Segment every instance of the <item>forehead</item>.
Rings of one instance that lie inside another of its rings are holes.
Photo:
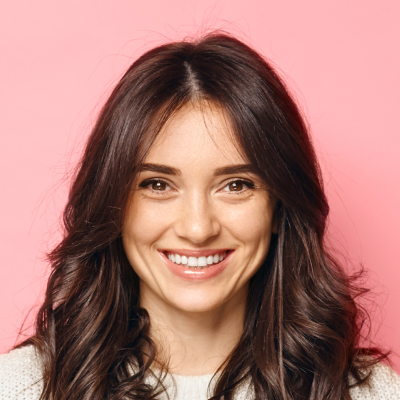
[[[240,147],[237,142],[229,119],[224,110],[220,107],[202,103],[203,104],[188,104],[184,106],[171,116],[159,133],[156,139],[150,149],[145,159],[145,163],[162,163],[177,167],[182,166],[188,163],[196,164],[203,163],[207,166],[215,168],[221,165],[232,164],[242,164],[245,160]]]

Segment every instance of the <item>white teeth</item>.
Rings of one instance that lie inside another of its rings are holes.
[[[227,252],[222,253],[208,256],[194,257],[189,257],[182,255],[170,253],[167,253],[167,257],[173,262],[177,264],[187,265],[187,267],[195,269],[201,269],[216,263],[220,262],[226,258]]]
[[[197,261],[198,266],[203,266],[201,267],[207,266],[207,258],[204,256],[198,258],[198,263]]]
[[[188,266],[195,267],[199,266],[198,265],[198,259],[195,257],[188,257]]]

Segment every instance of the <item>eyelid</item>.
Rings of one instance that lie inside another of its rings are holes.
[[[230,183],[236,182],[240,182],[244,183],[247,187],[247,189],[242,190],[239,192],[235,192],[225,191],[228,193],[238,195],[242,194],[248,190],[249,189],[254,189],[255,187],[255,183],[250,180],[243,178],[232,178],[234,179],[230,179],[228,182],[227,181],[223,187],[223,189],[227,187]]]
[[[147,179],[146,179],[139,184],[138,187],[141,188],[145,189],[146,188],[154,182],[160,182],[164,183],[172,189],[171,185],[168,181],[168,180],[161,178],[149,178]],[[167,192],[169,192],[169,190],[157,191],[152,189],[148,189],[153,193],[154,193],[158,195],[162,195]]]

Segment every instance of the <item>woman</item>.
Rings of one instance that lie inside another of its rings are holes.
[[[134,62],[114,90],[100,114],[74,178],[64,216],[65,238],[48,256],[53,267],[44,302],[37,317],[36,334],[1,359],[3,393],[12,398],[11,393],[23,393],[25,399],[147,399],[160,398],[193,399],[394,399],[400,392],[400,381],[390,368],[378,363],[388,356],[377,349],[360,347],[361,329],[366,317],[354,301],[362,293],[323,246],[328,208],[318,164],[303,118],[278,75],[260,55],[233,37],[216,32],[193,42],[174,42],[151,50]]]

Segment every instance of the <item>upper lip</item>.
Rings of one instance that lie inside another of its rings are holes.
[[[158,249],[158,251],[163,252],[167,252],[169,253],[183,255],[188,257],[192,256],[193,257],[197,257],[213,255],[222,253],[226,251],[232,250],[233,249],[225,248],[221,248],[217,249],[206,249],[200,250],[178,249]]]

